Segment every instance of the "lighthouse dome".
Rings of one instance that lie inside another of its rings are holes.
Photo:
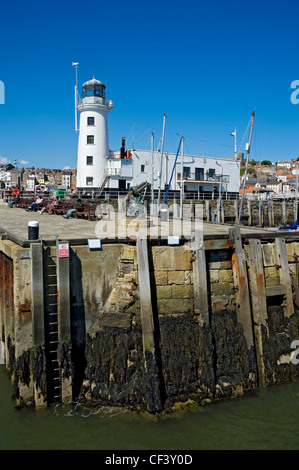
[[[93,76],[93,79],[88,81],[83,84],[83,88],[84,86],[88,86],[101,85],[105,87],[105,85],[100,81],[95,78],[95,76]]]
[[[82,98],[89,97],[97,97],[106,99],[105,98],[106,90],[106,86],[100,81],[95,78],[95,76],[92,77],[94,78],[86,82],[82,85]]]

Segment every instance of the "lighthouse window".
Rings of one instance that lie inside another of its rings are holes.
[[[93,94],[93,88],[95,87],[91,86],[87,86],[83,87],[83,94],[82,92],[83,98],[87,96],[93,96],[94,92]]]
[[[86,177],[86,186],[93,186],[93,177]]]
[[[141,172],[145,172],[145,165],[141,165]]]
[[[90,126],[94,126],[94,117],[87,117],[87,125]]]
[[[105,98],[105,88],[103,86],[97,85],[95,87],[95,96],[97,96]]]
[[[87,144],[94,144],[94,135],[87,135]]]
[[[93,165],[93,156],[87,156],[86,159],[86,164],[89,165]]]

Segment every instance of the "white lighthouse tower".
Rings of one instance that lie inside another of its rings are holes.
[[[88,190],[99,188],[103,183],[105,176],[106,162],[109,155],[108,130],[107,116],[114,104],[106,99],[106,86],[94,76],[93,79],[83,84],[82,89],[82,98],[76,108],[80,114],[80,121],[78,145],[77,170],[77,188]]]

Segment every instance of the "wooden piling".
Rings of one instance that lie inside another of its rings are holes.
[[[259,199],[259,205],[258,203],[259,213],[259,226],[262,227],[263,227],[264,222],[263,217],[263,204],[261,199]]]
[[[287,221],[286,210],[286,201],[287,200],[283,199],[282,204],[282,225],[286,225]]]
[[[277,261],[277,265],[279,266],[280,276],[280,281],[281,285],[285,287],[286,302],[285,311],[287,317],[291,316],[294,312],[294,307],[292,289],[291,279],[289,270],[287,253],[285,243],[285,239],[281,238],[276,238],[275,242]]]
[[[160,389],[159,374],[157,362],[155,340],[155,333],[153,312],[149,265],[148,250],[148,242],[145,234],[138,232],[137,237],[137,256],[140,294],[140,308],[142,328],[143,352],[147,386],[146,387],[146,400],[148,411],[153,412],[161,410],[162,406],[161,394]]]
[[[270,199],[268,201],[268,222],[270,227],[274,227],[274,214],[273,205],[273,201],[274,200]]]
[[[210,207],[210,203],[209,200],[207,200],[205,201],[206,209],[206,221],[209,222],[211,221]]]
[[[241,233],[239,228],[234,228],[229,231],[230,238],[234,240],[235,250],[232,256],[232,260],[233,272],[236,296],[237,312],[238,321],[243,324],[244,335],[246,339],[248,350],[254,345],[253,337],[251,313],[250,295],[249,292],[247,272],[247,267],[244,250],[242,244]]]
[[[239,213],[238,210],[238,201],[236,198],[234,201],[234,205],[235,219],[235,223],[238,224]]]
[[[195,231],[195,244],[194,249],[195,255],[195,259],[193,263],[194,289],[194,313],[199,315],[198,320],[201,325],[209,323],[209,314],[208,291],[207,281],[206,258],[204,243],[199,232]]]
[[[251,201],[249,200],[247,200],[247,204],[248,216],[248,226],[252,226],[252,212]]]
[[[254,336],[256,351],[259,379],[259,383],[264,386],[266,385],[265,372],[265,367],[263,353],[263,328],[268,332],[267,319],[267,305],[264,273],[262,249],[260,240],[254,239],[249,239],[249,246],[248,254],[249,258],[248,261],[250,272],[250,279],[252,311],[254,325]]]

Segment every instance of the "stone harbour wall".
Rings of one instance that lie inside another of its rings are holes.
[[[105,404],[156,413],[167,412],[178,402],[203,404],[241,395],[262,386],[298,379],[299,368],[292,360],[292,341],[299,339],[299,240],[271,239],[241,239],[239,231],[232,231],[228,239],[206,240],[202,246],[191,249],[183,244],[175,246],[145,240],[141,249],[137,242],[103,244],[101,250],[93,251],[84,245],[70,247],[69,259],[58,259],[56,248],[38,244],[27,250],[8,240],[0,241],[1,281],[0,324],[2,341],[5,346],[5,362],[12,379],[13,390],[18,405],[46,406],[56,401],[66,402],[76,400],[92,405]],[[49,306],[56,299],[57,323],[50,320],[56,313]],[[34,281],[38,269],[42,269],[41,284]]]

